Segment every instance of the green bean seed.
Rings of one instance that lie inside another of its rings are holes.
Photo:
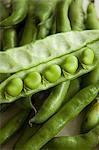
[[[51,82],[55,82],[56,81],[60,78],[61,74],[61,70],[60,66],[55,64],[56,65],[53,65],[49,67],[45,70],[44,75],[47,80]]]
[[[62,66],[65,71],[71,73],[69,74],[74,74],[76,71],[78,67],[78,60],[76,56],[71,55],[67,56],[67,57],[64,64],[62,65],[64,66]]]
[[[18,78],[13,78],[8,84],[6,87],[6,92],[11,96],[18,96],[22,90],[23,86],[23,83],[21,79],[17,77]]]
[[[26,77],[25,76],[24,83],[28,88],[33,89],[37,88],[40,84],[41,82],[41,75],[37,72],[33,72],[29,73]]]
[[[87,65],[91,65],[93,63],[94,57],[94,53],[91,49],[87,48],[82,52],[82,62]]]

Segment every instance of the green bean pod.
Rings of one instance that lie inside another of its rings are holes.
[[[70,22],[68,17],[68,13],[69,7],[72,1],[73,0],[61,0],[63,1],[59,1],[57,4],[56,9],[56,32],[66,32],[71,30],[71,27]]]
[[[82,134],[74,136],[68,136],[56,137],[54,138],[50,141],[42,148],[40,149],[43,150],[53,150],[51,149],[55,150],[53,149],[57,150],[55,149],[60,150],[60,149],[63,150],[78,150],[76,149],[83,150],[90,150],[95,148],[99,143],[99,125],[96,126],[96,127],[87,133],[86,134]]]
[[[9,15],[7,10],[4,4],[0,1],[0,21],[1,21],[7,17],[9,16],[7,15]],[[3,46],[3,31],[0,27],[0,50],[2,50]]]
[[[5,6],[1,0],[0,2],[0,21],[1,21],[7,17],[8,17],[8,12]]]
[[[53,16],[51,29],[50,30],[50,34],[53,35],[51,34],[56,34],[56,15],[54,14]]]
[[[83,132],[87,132],[93,128],[98,124],[99,124],[99,101],[98,101],[90,107],[89,110],[88,109],[85,115],[84,119],[82,123],[82,127],[81,131]]]
[[[17,37],[16,30],[13,28],[7,28],[9,29],[5,29],[3,33],[3,49],[6,50],[10,48],[13,48],[17,46]]]
[[[88,6],[87,11],[85,22],[86,29],[90,29],[88,30],[92,29],[90,30],[95,29],[99,29],[99,21],[97,17],[96,10],[94,5],[93,2],[90,2]]]
[[[34,114],[34,112],[32,112],[29,116],[29,117],[24,127],[21,135],[20,135],[18,139],[14,145],[13,149],[16,150],[21,149],[22,145],[30,138],[34,135],[41,126],[42,125],[32,124],[31,126],[29,119],[30,121],[31,116],[35,115]],[[41,105],[41,104],[46,96],[45,93],[44,91],[44,93],[40,94],[42,93],[38,93],[38,95],[36,94],[37,95],[32,95],[34,96],[33,99],[33,104],[37,111]]]
[[[94,70],[87,74],[83,76],[82,81],[83,86],[86,86],[90,84],[97,83],[99,80],[99,66],[97,66]]]
[[[53,15],[46,20],[45,21],[38,24],[38,34],[37,38],[40,39],[44,38],[48,35],[49,35],[51,28],[53,20]]]
[[[56,135],[57,135],[60,130],[62,130],[62,129],[65,125],[76,117],[88,104],[92,102],[97,95],[99,90],[99,84],[94,84],[96,85],[91,85],[81,90],[67,103],[53,116],[45,123],[42,126],[35,134],[35,135],[31,137],[28,141],[23,144],[22,149],[27,150],[39,150],[41,148]]]
[[[39,110],[35,115],[30,121],[31,122],[38,123],[42,123],[49,119],[53,114],[55,114],[62,104],[67,93],[68,88],[70,83],[70,81],[66,81],[68,82],[63,82],[63,83],[55,87],[54,87],[52,91],[48,97],[42,105],[40,109]]]
[[[73,31],[64,33],[61,33],[49,36],[44,39],[40,40],[37,40],[34,44],[34,42],[25,46],[21,46],[23,47],[9,49],[8,51],[4,52],[0,52],[0,73],[12,73],[17,72],[21,70],[27,69],[38,65],[45,62],[48,62],[55,59],[75,51],[80,51],[78,50],[86,46],[90,43],[94,42],[98,41],[99,38],[99,30],[90,30],[88,31],[80,31],[82,32],[75,31],[77,32]],[[39,58],[38,52],[40,48],[40,56]],[[97,45],[94,46],[98,46],[98,42],[97,43]],[[76,45],[75,43],[76,40]]]
[[[80,82],[81,82],[79,78],[75,79],[70,81],[70,85],[68,89],[67,93],[63,102],[63,104],[67,102],[69,100],[80,90]]]
[[[47,0],[46,1],[45,3],[45,0],[41,0],[39,1],[34,1],[35,10],[34,8],[35,15],[39,20],[41,22],[45,22],[50,16],[54,11],[55,8],[57,3],[58,3],[59,0],[49,0],[51,1]]]
[[[31,128],[29,125],[29,123],[23,130],[23,132],[16,142],[13,148],[14,150],[18,150],[21,149],[22,145],[30,138],[35,134],[40,127],[40,125],[33,124]]]
[[[0,30],[0,52],[2,49],[2,38],[3,34],[1,28]]]
[[[19,45],[24,45],[32,42],[36,40],[37,32],[35,21],[35,19],[33,22],[33,18],[30,16],[28,16],[26,20],[25,27],[24,27],[21,39],[19,43]]]
[[[1,129],[0,127],[0,144],[2,144],[9,138],[17,131],[18,131],[18,130],[23,124],[27,117],[29,113],[30,112],[26,110],[22,110],[22,111],[17,113],[12,119],[11,117],[11,121],[10,119]]]
[[[79,31],[84,29],[85,28],[84,25],[84,14],[82,6],[82,2],[84,1],[81,0],[73,0],[70,6],[69,11],[69,17],[72,30],[74,30]]]
[[[35,67],[24,71],[24,70],[15,74],[14,74],[11,76],[6,80],[0,84],[0,103],[7,103],[12,102],[16,100],[21,97],[24,97],[29,95],[34,94],[40,91],[48,89],[53,86],[57,85],[62,82],[75,79],[81,76],[82,75],[87,73],[95,69],[95,68],[98,64],[98,61],[99,55],[95,55],[97,54],[97,46],[90,50],[94,52],[94,58],[92,64],[88,65],[84,64],[84,62],[82,62],[81,56],[82,56],[84,51],[88,50],[87,46],[83,48],[78,51],[72,53],[65,56],[63,56],[48,62],[49,63],[44,63],[39,65]],[[77,61],[74,63],[71,62],[71,59],[68,62],[69,65],[72,64],[73,70],[73,74],[71,71],[70,73],[67,67],[66,70],[63,66],[66,61],[66,59],[71,57],[72,58],[73,55],[75,59],[75,60],[79,60],[79,65],[78,63],[77,65]],[[76,65],[76,70],[74,69],[75,67]],[[84,55],[83,57],[85,57]],[[17,81],[18,79],[18,83]],[[86,60],[87,62],[87,59]],[[88,60],[89,62],[89,59]]]
[[[36,40],[37,36],[37,29],[35,21],[34,12],[34,5],[30,4],[33,2],[30,0],[29,3],[28,14],[26,18],[24,29],[23,29],[21,38],[19,44],[21,46],[32,42],[33,41],[34,42]]]
[[[0,27],[6,27],[15,25],[19,23],[26,17],[28,9],[28,0],[20,0],[22,1],[18,0],[12,0],[12,4],[13,10],[12,14],[8,17],[0,22]]]

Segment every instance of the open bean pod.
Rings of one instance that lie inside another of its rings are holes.
[[[68,80],[72,80],[92,70],[97,66],[99,55],[97,55],[97,46],[95,47],[94,45],[94,49],[89,48],[89,47],[93,47],[92,44],[79,50],[70,54],[62,56],[46,63],[43,63],[37,66],[27,70],[21,71],[9,77],[8,79],[1,83],[0,88],[0,103],[4,103],[6,102],[8,103],[14,101],[19,98],[22,97],[36,93],[40,91],[45,90],[49,88],[59,84],[60,83]],[[84,55],[85,52],[86,54],[86,51],[90,52],[90,55]],[[92,58],[89,64],[89,57]],[[88,64],[87,62],[88,60]]]

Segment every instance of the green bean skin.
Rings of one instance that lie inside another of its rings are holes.
[[[39,110],[31,120],[31,122],[38,123],[36,124],[41,123],[42,123],[46,121],[54,114],[55,114],[62,104],[67,93],[68,88],[70,83],[70,81],[66,81],[68,82],[63,82],[63,83],[55,87],[54,87],[52,91],[48,97],[42,105],[40,109]]]
[[[69,11],[69,17],[72,30],[74,30],[79,31],[84,29],[85,28],[84,25],[84,14],[82,6],[82,2],[84,1],[81,0],[73,0],[70,6]]]
[[[61,0],[61,2],[60,0],[58,4],[57,2],[56,11],[56,32],[66,32],[71,30],[71,27],[70,22],[68,16],[68,10],[70,5],[72,1],[73,0]]]
[[[84,133],[85,132],[87,132],[93,128],[98,124],[99,124],[99,101],[96,102],[96,103],[92,105],[86,113],[84,119],[82,123],[82,127],[81,131]]]
[[[86,106],[94,100],[98,93],[99,89],[99,84],[95,84],[97,85],[91,85],[81,90],[67,103],[53,116],[44,124],[42,126],[36,133],[34,137],[33,135],[22,147],[22,149],[27,150],[38,150],[42,147],[56,135],[64,126],[78,115]]]
[[[0,26],[2,27],[6,27],[15,25],[19,23],[24,19],[27,14],[28,8],[28,0],[20,0],[22,1],[18,0],[12,0],[13,11],[11,15],[5,19],[0,22]]]
[[[26,119],[29,113],[29,111],[25,110],[27,111],[22,110],[24,111],[18,112],[18,114],[15,114],[17,115],[12,118],[10,118],[12,119],[8,121],[0,130],[0,144],[2,144],[16,132],[22,125]]]
[[[24,46],[17,48],[9,49],[8,51],[4,52],[0,52],[0,73],[12,73],[17,72],[21,70],[27,69],[38,65],[42,63],[47,62],[51,60],[75,51],[77,51],[81,48],[85,46],[89,43],[91,43],[98,40],[99,38],[99,30],[88,30],[90,31],[85,31],[77,32],[79,31],[74,31],[63,33],[61,33],[49,36],[44,39],[40,40],[37,40],[34,44],[34,42],[25,46]],[[40,56],[39,58],[38,51],[40,47]],[[76,40],[76,45],[75,43]],[[75,42],[74,40],[75,38]],[[24,65],[23,63],[24,61]],[[98,47],[98,44],[97,45]]]
[[[6,50],[10,48],[13,48],[17,46],[17,37],[16,30],[13,28],[7,28],[9,29],[5,29],[3,33],[3,49]]]
[[[87,133],[86,134],[82,134],[74,136],[68,136],[56,137],[54,138],[49,142],[42,148],[40,149],[43,150],[55,150],[53,149],[57,150],[55,149],[60,150],[60,149],[63,150],[78,150],[76,149],[83,150],[90,150],[95,148],[99,143],[99,125],[96,126],[96,127]]]
[[[91,2],[90,2],[87,9],[87,16],[85,20],[85,23],[86,29],[90,29],[88,30],[92,29],[90,30],[95,29],[99,29],[99,21],[97,17],[96,10],[94,4]]]

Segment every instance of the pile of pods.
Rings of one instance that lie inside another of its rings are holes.
[[[0,129],[0,150],[4,149],[5,145],[8,143],[12,136],[15,137],[18,132],[20,134],[12,145],[10,150],[84,150],[92,150],[99,145],[99,20],[97,16],[94,1],[90,0],[87,7],[86,11],[83,10],[83,0],[8,0],[6,1],[0,0],[0,118],[1,122]],[[79,135],[67,136],[57,136],[60,132],[67,124],[77,117],[81,113],[83,113],[83,117],[80,124],[81,124]],[[5,114],[10,111],[14,114],[2,121],[5,116]],[[15,112],[13,112],[13,108],[15,108]]]

